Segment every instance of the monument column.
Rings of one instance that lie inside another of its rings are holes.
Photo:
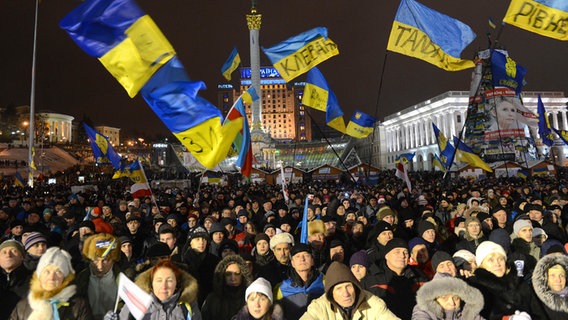
[[[246,15],[247,24],[249,31],[250,50],[251,68],[251,83],[260,98],[252,103],[252,130],[262,130],[262,107],[261,103],[262,99],[262,94],[260,88],[260,73],[259,34],[261,26],[262,15],[257,12],[256,5],[257,1],[253,0],[250,14]]]

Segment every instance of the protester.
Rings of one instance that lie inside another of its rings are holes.
[[[10,316],[10,320],[44,319],[89,320],[94,319],[88,301],[83,297],[77,295],[77,287],[71,283],[75,277],[75,272],[71,264],[71,257],[69,253],[57,247],[52,247],[45,252],[40,258],[36,269],[31,280],[29,293],[17,305]]]
[[[532,279],[532,283],[535,293],[543,304],[548,319],[568,319],[568,288],[566,285],[566,276],[568,272],[568,256],[561,253],[552,253],[541,258],[537,264],[533,273]]]
[[[1,296],[0,303],[0,319],[7,319],[10,314],[20,299],[25,297],[28,293],[29,287],[29,280],[32,272],[26,268],[23,263],[25,253],[21,243],[13,239],[9,239],[0,244],[0,292]]]
[[[302,320],[331,319],[375,319],[379,320],[386,319],[400,319],[390,311],[383,300],[369,292],[363,289],[359,282],[351,272],[347,266],[338,262],[332,262],[326,274],[325,289],[325,293],[320,297],[312,301],[309,305],[306,311],[300,319]]]
[[[31,232],[26,238],[24,245],[24,249],[26,250],[26,254],[24,258],[24,264],[29,271],[35,271],[40,258],[46,252],[47,248],[47,240],[45,236],[41,233],[37,232]]]
[[[193,232],[188,235],[188,240],[186,246],[183,250],[183,262],[187,265],[189,273],[196,278],[199,284],[199,304],[202,304],[207,296],[213,290],[213,285],[212,281],[215,269],[215,267],[219,261],[219,258],[208,251],[208,247],[210,240],[208,233],[203,227],[198,227]]]
[[[283,310],[278,304],[274,304],[272,288],[270,284],[266,279],[259,277],[249,285],[245,292],[245,298],[246,304],[231,320],[248,320],[252,319],[273,320],[284,320]]]

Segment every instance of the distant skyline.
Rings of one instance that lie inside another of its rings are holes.
[[[290,0],[282,1],[263,0],[258,2],[258,10],[263,15],[260,41],[262,46],[269,47],[289,37],[317,26],[327,27],[329,36],[339,47],[340,54],[319,65],[331,88],[335,93],[348,121],[356,108],[382,119],[389,115],[447,91],[456,90],[468,90],[472,71],[448,72],[417,59],[386,51],[387,41],[399,1]],[[86,115],[97,125],[105,125],[151,133],[168,133],[167,129],[139,96],[131,100],[124,90],[99,62],[82,51],[58,25],[59,21],[81,2],[73,0],[41,1],[39,19],[36,96],[36,110],[49,110],[74,116],[78,122]],[[248,32],[245,16],[250,10],[251,2],[246,0],[224,0],[208,1],[166,0],[162,1],[138,0],[138,4],[156,23],[172,44],[192,79],[205,81],[208,89],[200,94],[216,105],[217,84],[226,83],[219,69],[235,45],[238,49],[244,66],[249,66]],[[0,105],[29,105],[33,33],[34,1],[0,0],[0,31],[4,45],[0,55],[3,65],[0,71]],[[568,91],[568,45],[564,42],[548,38],[511,26],[505,26],[500,35],[500,42],[514,60],[528,69],[525,91]],[[499,25],[510,2],[505,0],[455,1],[426,0],[418,2],[468,24],[477,34],[477,38],[462,52],[462,58],[472,59],[477,51],[488,48],[487,32],[498,33],[488,25],[489,16]],[[268,60],[261,51],[261,66],[269,66]],[[238,75],[235,71],[231,84],[237,85]],[[382,73],[383,79],[381,95],[377,97]],[[304,81],[304,75],[294,81]]]

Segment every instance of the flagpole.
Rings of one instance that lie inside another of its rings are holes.
[[[35,0],[35,5],[34,29],[33,42],[32,61],[31,80],[30,107],[29,127],[28,148],[28,186],[33,187],[34,182],[33,181],[33,150],[32,150],[35,138],[34,137],[35,127],[34,129],[35,111],[35,104],[36,70],[36,63],[37,41],[38,18],[39,8],[39,0]]]
[[[385,51],[382,68],[381,69],[381,73],[379,81],[379,87],[378,85],[376,104],[375,113],[374,115],[375,119],[378,119],[378,114],[380,99],[382,92],[384,76],[386,67],[388,54],[388,50],[385,50]],[[373,131],[373,136],[371,139],[371,147],[369,155],[369,163],[367,164],[371,165],[372,163],[372,158],[375,141],[375,136]],[[370,171],[370,167],[369,170],[367,171]]]

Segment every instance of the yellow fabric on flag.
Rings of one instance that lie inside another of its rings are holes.
[[[302,99],[302,104],[309,107],[325,112],[327,108],[328,99],[329,93],[328,91],[311,83],[307,83],[304,88]]]
[[[346,133],[346,129],[345,122],[343,118],[344,117],[338,117],[334,119],[327,123],[328,126],[333,128],[344,134]]]
[[[99,59],[105,67],[118,81],[126,90],[128,94],[131,98],[135,96],[148,80],[161,66],[174,57],[175,51],[172,46],[151,18],[147,14],[136,21],[126,32],[127,38],[125,39]]]
[[[371,127],[364,127],[352,121],[350,121],[347,126],[345,133],[355,138],[364,138],[371,134],[375,128]]]
[[[439,46],[432,42],[428,35],[419,29],[403,23],[394,20],[387,47],[387,50],[420,59],[448,71],[458,71],[475,67],[474,61],[466,60],[454,57],[444,52]]]
[[[568,41],[568,12],[546,6],[535,1],[529,0],[512,0],[503,20],[504,22],[534,33],[560,40]]]

